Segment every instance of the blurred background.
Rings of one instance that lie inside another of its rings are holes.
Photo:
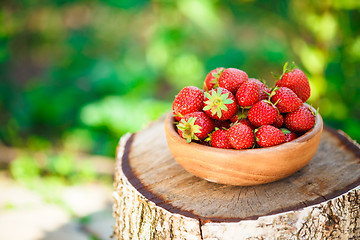
[[[91,156],[100,156],[113,160],[118,139],[126,132],[136,132],[171,109],[171,103],[177,93],[186,85],[201,86],[207,72],[217,67],[235,67],[246,71],[249,76],[263,79],[272,87],[275,81],[271,73],[281,74],[283,64],[287,61],[294,61],[307,75],[311,83],[312,95],[308,102],[318,108],[327,125],[343,131],[360,143],[360,2],[356,0],[291,1],[229,0],[105,0],[101,1],[89,0],[76,1],[58,0],[48,1],[34,0],[12,1],[1,1],[0,10],[0,133],[2,168],[10,178],[44,194],[46,189],[92,181],[101,181],[111,186],[111,169],[100,173]],[[59,201],[55,196],[47,196],[49,201]]]

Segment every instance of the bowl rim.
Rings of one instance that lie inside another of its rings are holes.
[[[165,125],[168,129],[169,134],[173,137],[178,141],[189,146],[195,146],[200,150],[218,152],[223,154],[228,153],[234,154],[239,153],[237,154],[246,153],[265,153],[269,151],[279,151],[284,148],[291,148],[292,144],[294,146],[298,144],[304,143],[310,139],[323,129],[323,121],[321,116],[318,111],[315,110],[310,104],[304,103],[305,106],[310,107],[313,112],[316,112],[315,121],[315,125],[308,131],[299,137],[289,142],[287,142],[274,146],[264,148],[248,149],[239,149],[241,150],[233,149],[225,149],[208,146],[195,142],[186,143],[186,140],[181,137],[180,136],[175,129],[177,128],[174,123],[175,119],[171,111],[168,115],[165,120]]]

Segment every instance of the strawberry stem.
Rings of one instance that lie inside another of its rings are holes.
[[[284,75],[285,74],[291,72],[296,68],[297,68],[297,67],[294,61],[293,61],[290,66],[288,69],[288,67],[289,63],[287,62],[286,61],[283,67],[282,74],[280,76],[273,73],[271,74],[278,80],[280,80]]]
[[[283,70],[282,75],[284,75],[287,71],[288,62],[286,62],[283,67]]]

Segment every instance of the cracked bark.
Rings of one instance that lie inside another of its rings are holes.
[[[325,127],[318,151],[306,167],[288,178],[269,184],[247,187],[228,186],[207,182],[189,174],[177,164],[168,150],[163,130],[163,118],[138,133],[123,136],[118,147],[114,183],[114,199],[113,214],[115,219],[114,234],[115,239],[271,239],[360,239],[360,206],[359,190],[360,180],[360,146],[343,133]]]

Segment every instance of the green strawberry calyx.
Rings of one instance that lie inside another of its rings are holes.
[[[183,115],[181,113],[177,113],[172,115],[175,117],[183,118]]]
[[[222,115],[222,110],[227,111],[228,109],[226,105],[228,104],[232,104],[234,102],[233,100],[228,98],[229,97],[229,93],[222,94],[222,92],[221,88],[217,88],[217,89],[211,92],[211,94],[207,92],[203,93],[208,99],[209,100],[205,101],[206,106],[202,110],[206,111],[210,110],[211,114],[214,115],[216,114],[220,119]]]
[[[286,128],[281,128],[280,130],[285,134],[291,133],[291,131]]]
[[[177,128],[181,131],[182,131],[183,138],[185,138],[187,143],[190,143],[193,139],[195,140],[199,140],[199,138],[194,134],[199,133],[201,133],[201,128],[200,126],[195,124],[195,122],[197,118],[195,117],[190,117],[187,122],[185,119],[181,119],[180,123],[177,126]]]
[[[215,78],[211,80],[210,83],[214,84],[214,88],[216,88],[220,85],[219,84],[218,82],[221,75],[224,70],[225,69],[218,69],[217,71],[212,73],[212,76]]]
[[[268,98],[269,102],[271,99],[276,93],[279,88],[280,87],[275,86],[271,91],[272,92],[268,93],[266,91],[266,93],[269,97]]]
[[[270,105],[277,110],[279,114],[280,114],[280,113],[277,107],[276,106],[276,105],[279,101],[281,99],[279,99],[274,103],[273,103],[269,100],[261,100],[264,102]]]
[[[213,131],[214,132],[209,133],[208,136],[203,140],[206,142],[210,145],[211,145],[212,139],[212,137],[215,131],[220,130],[220,128],[216,127],[215,128]]]
[[[274,77],[279,80],[280,79],[284,76],[284,74],[291,72],[296,68],[297,68],[297,67],[294,61],[293,61],[289,67],[289,63],[287,62],[284,64],[282,74],[280,75],[278,75],[274,73],[272,73],[273,77]]]
[[[267,84],[265,79],[261,77],[259,78],[257,78],[260,82],[266,85]]]
[[[256,142],[260,140],[259,139],[256,134],[257,134],[258,130],[262,127],[260,127],[254,130],[254,134],[255,140]]]
[[[237,114],[236,112],[237,120],[238,121],[239,121],[243,119],[246,119],[248,115],[249,109],[251,108],[245,108],[241,107],[241,109],[240,107],[241,111],[238,110]]]
[[[312,114],[312,115],[316,117],[319,112],[319,108],[320,107],[316,108],[315,113],[310,106],[309,108],[308,106],[308,108]],[[311,106],[313,107],[312,104]]]

